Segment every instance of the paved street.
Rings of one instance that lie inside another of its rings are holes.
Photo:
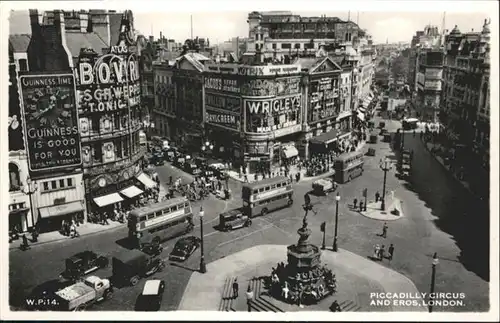
[[[402,201],[405,216],[399,220],[390,222],[387,239],[379,238],[383,222],[367,218],[349,208],[354,197],[360,199],[362,190],[367,187],[369,195],[368,200],[373,200],[376,191],[381,192],[383,173],[379,167],[379,161],[384,155],[395,158],[388,144],[380,142],[364,148],[375,147],[378,155],[365,158],[365,170],[363,176],[340,186],[339,247],[365,257],[371,255],[375,244],[395,244],[395,256],[391,264],[384,264],[410,278],[421,292],[429,292],[432,253],[437,252],[440,259],[437,269],[436,292],[467,292],[467,306],[462,308],[435,308],[435,311],[487,311],[488,285],[483,269],[488,267],[482,259],[488,259],[487,236],[474,234],[483,224],[480,219],[488,217],[486,210],[473,205],[466,192],[445,171],[423,146],[418,137],[406,134],[405,145],[414,151],[414,171],[410,183],[397,179],[393,170],[387,174],[387,191],[395,191],[395,196]],[[234,253],[259,244],[286,244],[295,243],[298,237],[296,231],[301,225],[303,213],[301,207],[303,195],[311,189],[311,181],[305,181],[295,185],[295,202],[292,207],[272,213],[263,218],[256,218],[251,227],[225,233],[219,232],[213,228],[217,223],[219,213],[227,209],[240,206],[241,183],[231,180],[230,184],[233,194],[233,201],[222,201],[211,197],[203,202],[205,213],[205,241],[206,259],[208,263]],[[10,293],[12,305],[19,306],[19,300],[36,286],[56,278],[64,267],[64,259],[82,250],[89,249],[110,256],[119,252],[121,241],[127,234],[126,228],[122,227],[90,236],[35,247],[27,252],[16,250],[10,251]],[[167,287],[161,310],[176,310],[190,276],[199,267],[199,250],[187,262],[178,266],[170,265],[161,273],[154,274],[154,278],[165,279]],[[321,222],[327,221],[327,244],[331,246],[333,238],[335,204],[334,193],[326,197],[311,197],[317,213],[308,217],[309,226],[313,231],[311,241],[320,245],[322,238],[319,228]],[[133,310],[138,295],[144,284],[144,280],[136,286],[117,290],[113,299],[92,308],[95,310]],[[190,176],[168,165],[157,168],[162,183],[167,181],[169,176],[182,176],[184,182],[190,181]],[[165,250],[162,257],[166,258],[176,240],[164,242]],[[392,132],[399,127],[398,122],[392,120],[387,126]],[[96,272],[99,276],[110,276],[111,269]],[[195,215],[198,211],[200,203],[194,203]],[[199,234],[199,224],[193,234]]]

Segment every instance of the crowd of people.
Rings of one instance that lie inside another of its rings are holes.
[[[307,271],[301,272],[291,272],[290,267],[282,262],[272,269],[271,275],[267,282],[270,293],[275,297],[280,298],[289,303],[298,305],[315,303],[329,295],[336,292],[336,280],[335,275],[331,270],[324,266],[320,266],[314,267]]]

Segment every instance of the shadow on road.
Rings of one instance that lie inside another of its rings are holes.
[[[124,248],[130,250],[135,249],[135,246],[134,246],[132,241],[127,237],[120,239],[115,241],[115,243]]]
[[[195,272],[199,271],[199,268],[191,268],[186,266],[179,263],[174,262],[170,262],[170,265],[176,267],[188,270],[188,271]]]
[[[489,201],[480,201],[473,196],[462,186],[440,165],[423,145],[420,139],[411,137],[405,141],[406,148],[414,149],[414,165],[411,176],[407,183],[403,184],[407,189],[416,193],[419,199],[425,202],[425,206],[431,209],[435,217],[434,222],[439,229],[451,235],[461,252],[458,258],[467,270],[474,272],[484,280],[489,281]]]

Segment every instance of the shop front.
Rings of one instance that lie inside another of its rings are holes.
[[[28,219],[29,215],[29,209],[25,201],[20,203],[13,203],[9,204],[9,232],[15,232],[19,233],[28,231],[29,225],[28,227],[29,221]]]
[[[71,223],[73,221],[81,223],[84,218],[85,208],[84,200],[80,200],[67,202],[65,198],[54,199],[54,204],[50,206],[40,207],[39,209],[38,227],[41,232],[61,231],[63,221]]]

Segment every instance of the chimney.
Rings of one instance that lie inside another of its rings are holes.
[[[163,40],[163,36],[161,30],[160,32],[160,42],[164,41]]]
[[[28,63],[31,71],[39,71],[43,69],[43,61],[41,55],[38,54],[43,51],[40,45],[43,43],[42,38],[40,21],[41,23],[41,15],[37,9],[30,9],[29,12],[30,17],[31,33],[31,37],[30,42],[27,49]]]
[[[104,10],[90,10],[89,15],[89,23],[92,24],[92,31],[102,38],[106,42],[107,46],[111,46],[111,35],[109,21],[109,14]],[[98,51],[100,49],[94,49]]]
[[[154,36],[149,36],[149,42],[153,43],[154,41]]]

